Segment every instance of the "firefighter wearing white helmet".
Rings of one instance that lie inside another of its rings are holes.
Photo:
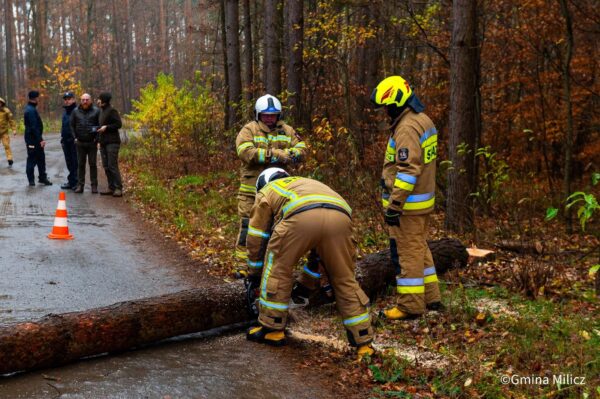
[[[429,227],[429,215],[434,210],[437,148],[437,131],[432,121],[424,112],[424,107],[406,80],[399,76],[392,76],[383,80],[373,91],[371,99],[376,106],[384,106],[391,121],[391,132],[384,158],[381,182],[383,192],[382,201],[385,212],[384,218],[389,230],[391,259],[396,271],[397,305],[383,312],[388,319],[403,319],[417,317],[424,313],[426,309],[437,309],[441,307],[437,275],[432,256],[426,241]]]
[[[241,129],[236,138],[236,146],[237,154],[242,162],[240,173],[240,185],[238,193],[238,213],[241,219],[239,232],[236,243],[235,253],[238,263],[235,273],[236,277],[244,277],[247,273],[247,259],[246,242],[250,212],[254,203],[256,192],[256,181],[259,174],[267,168],[295,165],[303,162],[306,152],[306,144],[291,126],[287,125],[281,118],[282,108],[280,101],[274,96],[267,94],[258,99],[255,104],[255,120],[248,123]]]
[[[12,167],[13,163],[13,158],[11,149],[10,145],[10,141],[9,128],[13,131],[13,135],[16,135],[16,124],[12,113],[6,105],[5,99],[0,98],[0,137],[5,150],[9,167]]]
[[[318,252],[334,292],[338,310],[341,314],[350,344],[358,348],[358,357],[374,353],[370,345],[373,335],[368,308],[369,299],[355,280],[355,262],[356,252],[351,215],[352,210],[344,199],[327,185],[313,179],[289,176],[287,172],[279,168],[269,168],[262,172],[257,181],[258,192],[251,214],[247,241],[250,284],[257,286],[260,281],[258,300],[258,326],[250,328],[247,333],[247,339],[277,346],[283,345],[285,340],[284,329],[286,325],[291,294],[294,283],[293,270],[299,259],[314,248]]]

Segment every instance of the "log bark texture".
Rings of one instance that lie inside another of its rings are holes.
[[[79,312],[60,314],[50,314],[37,321],[0,326],[0,374],[58,366],[86,357],[107,353],[114,353],[141,346],[175,336],[192,333],[250,320],[250,316],[246,309],[244,287],[240,281],[216,286],[199,288],[161,296],[132,301],[121,302],[110,306]],[[367,256],[357,263],[357,279],[367,294],[373,297],[386,288],[387,283],[394,280],[394,271],[390,263],[389,250]],[[456,240],[430,241],[430,246],[435,259],[445,263],[444,268],[454,267],[463,261],[455,259],[461,248],[466,256],[466,248]]]

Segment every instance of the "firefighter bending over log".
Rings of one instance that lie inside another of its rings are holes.
[[[300,258],[313,249],[317,251],[334,292],[338,310],[341,314],[350,344],[357,348],[358,358],[374,352],[370,345],[373,335],[368,308],[370,300],[359,286],[355,278],[355,261],[356,253],[350,207],[341,196],[323,183],[303,177],[290,177],[286,171],[280,168],[268,168],[261,173],[256,182],[257,197],[250,216],[247,240],[249,275],[250,284],[260,285],[258,304],[259,313],[258,326],[249,329],[246,336],[250,340],[277,346],[285,344],[284,329],[286,325],[291,294],[294,283],[293,270]]]

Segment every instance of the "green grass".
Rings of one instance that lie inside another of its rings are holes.
[[[186,175],[169,182],[160,180],[148,171],[133,170],[138,182],[133,189],[134,193],[143,204],[159,209],[166,219],[182,233],[193,234],[200,230],[209,231],[221,228],[223,235],[234,237],[237,232],[237,202],[235,195],[231,195],[232,187],[237,187],[237,181],[234,174],[228,172],[212,173],[205,175]],[[125,146],[124,157],[131,157],[135,152]]]
[[[551,394],[561,398],[600,397],[600,391],[596,391],[600,383],[600,320],[595,307],[588,308],[585,301],[563,300],[559,298],[528,300],[503,288],[494,287],[487,289],[450,286],[443,290],[443,300],[448,310],[439,316],[429,317],[420,320],[417,328],[400,323],[381,323],[375,326],[379,333],[392,333],[402,345],[412,345],[419,344],[432,352],[441,354],[451,361],[451,366],[440,370],[423,371],[418,365],[402,363],[385,357],[369,368],[377,385],[372,392],[373,397],[392,397],[400,391],[396,385],[418,387],[418,391],[431,392],[437,397],[464,398],[478,396],[488,398],[525,397],[545,397]],[[569,375],[586,377],[586,384],[582,386],[532,385],[503,385],[500,379],[502,375],[536,376]],[[488,311],[483,322],[476,322],[478,301],[483,299],[494,300],[505,306],[512,314]],[[429,329],[427,334],[418,331],[425,328]],[[476,337],[472,343],[468,337]],[[469,378],[470,382],[466,388],[465,383]]]

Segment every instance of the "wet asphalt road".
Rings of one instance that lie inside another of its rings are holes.
[[[46,314],[76,311],[112,304],[116,302],[164,294],[190,288],[188,281],[170,266],[179,261],[171,253],[168,257],[155,242],[157,234],[145,224],[132,220],[132,213],[123,199],[90,194],[89,182],[83,195],[67,191],[68,228],[75,238],[69,241],[47,239],[47,235],[52,229],[60,186],[66,179],[64,161],[58,135],[47,135],[46,160],[49,178],[55,185],[29,187],[25,173],[25,148],[22,135],[11,140],[15,161],[12,169],[8,168],[1,148],[0,161],[0,325],[40,318]],[[290,349],[274,349],[246,342],[241,333],[217,338],[197,338],[174,342],[113,356],[90,359],[59,368],[0,378],[0,398],[162,398],[168,395],[172,398],[320,398],[334,396],[330,389],[331,383],[315,373],[299,369],[300,356]],[[98,156],[100,189],[105,187],[104,173]]]

